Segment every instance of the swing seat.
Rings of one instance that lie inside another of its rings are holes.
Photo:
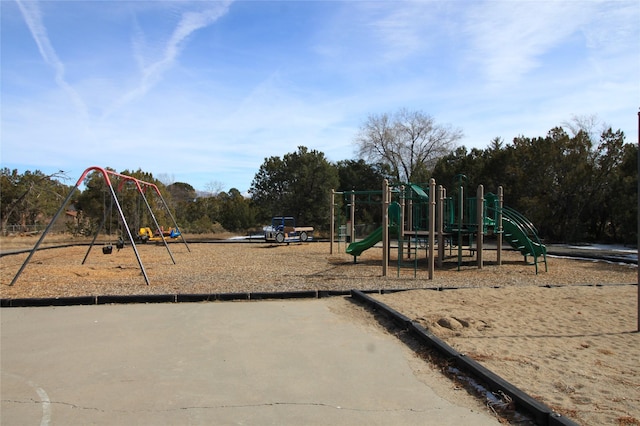
[[[116,248],[119,250],[124,248],[124,242],[121,238],[120,240],[118,240],[116,244]]]
[[[111,254],[113,249],[114,248],[110,245],[106,245],[108,246],[103,246],[102,249],[103,254]]]

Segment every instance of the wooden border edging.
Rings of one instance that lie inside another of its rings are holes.
[[[532,416],[538,425],[545,426],[563,425],[568,426],[578,426],[575,422],[555,412],[545,405],[530,396],[518,388],[486,368],[479,363],[463,354],[461,354],[420,325],[381,302],[376,300],[359,290],[352,290],[351,295],[354,299],[361,302],[375,310],[381,312],[399,326],[405,328],[425,344],[439,352],[443,356],[452,360],[458,368],[476,377],[493,392],[500,391],[512,398],[518,409]]]

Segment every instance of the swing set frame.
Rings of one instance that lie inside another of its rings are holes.
[[[130,176],[121,174],[98,166],[91,166],[85,170],[47,226],[31,251],[9,285],[13,286],[37,250],[49,231],[73,196],[76,190],[84,181],[90,172],[97,172],[101,174],[110,194],[112,204],[109,208],[110,211],[115,203],[120,219],[126,232],[147,285],[150,285],[149,279],[130,230],[116,193],[121,191],[125,184],[132,183],[144,201],[148,211],[173,263],[176,263],[173,255],[163,234],[147,198],[145,194],[149,189],[158,196],[162,205],[168,214],[172,221],[175,229],[180,230],[160,191],[156,185]],[[108,214],[104,214],[103,222],[96,232],[82,262],[84,264],[96,240],[99,233],[104,226]],[[181,232],[180,231],[180,236],[189,253],[190,249]],[[112,178],[118,179],[118,184],[117,191],[113,186]]]

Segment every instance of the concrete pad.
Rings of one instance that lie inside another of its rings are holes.
[[[487,414],[454,405],[435,394],[431,388],[416,378],[408,362],[406,351],[394,337],[379,331],[362,329],[331,311],[326,300],[321,300],[50,307],[28,308],[4,308],[1,312],[1,424],[32,424],[140,424],[169,425],[204,424],[387,425],[391,424],[498,425],[498,421]]]

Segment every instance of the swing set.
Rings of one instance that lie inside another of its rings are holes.
[[[76,189],[82,184],[90,172],[96,172],[101,174],[110,195],[111,201],[108,209],[103,216],[102,222],[96,232],[82,262],[84,264],[92,249],[99,234],[105,226],[107,218],[111,216],[114,204],[117,210],[119,221],[125,231],[147,285],[151,284],[141,259],[129,226],[116,193],[120,193],[126,184],[133,184],[140,197],[144,202],[148,211],[174,265],[176,262],[150,204],[146,194],[148,190],[156,195],[172,221],[174,227],[178,232],[186,248],[190,253],[190,248],[180,232],[177,224],[156,184],[150,183],[97,166],[93,166],[86,169],[78,180],[49,223],[11,282],[9,286],[13,286],[37,250],[47,234],[75,193]],[[118,250],[124,248],[125,242],[121,233],[116,244]],[[102,248],[103,254],[111,254],[113,247],[110,242]],[[113,180],[119,184],[116,191]],[[111,234],[111,221],[109,221],[109,234]]]

